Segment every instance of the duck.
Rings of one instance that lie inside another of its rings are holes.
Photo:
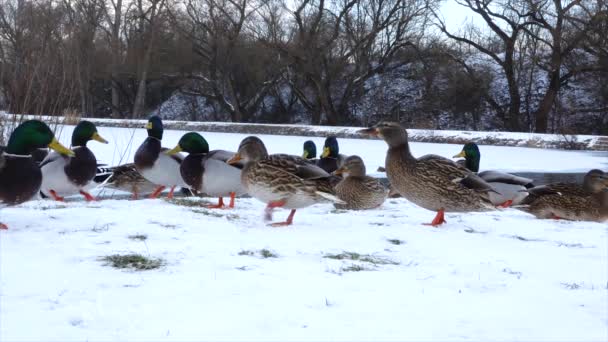
[[[471,171],[477,173],[477,175],[491,185],[495,192],[489,192],[491,202],[496,206],[503,207],[508,207],[512,205],[518,205],[528,196],[527,189],[534,187],[533,180],[531,179],[497,171],[490,170],[479,172],[481,154],[478,145],[472,141],[464,145],[460,153],[453,156],[453,158],[464,158],[457,161],[458,164],[465,167]]]
[[[241,182],[249,195],[267,204],[264,217],[266,221],[272,221],[272,213],[275,208],[282,208],[291,209],[290,213],[285,222],[269,223],[275,227],[292,225],[296,210],[318,203],[328,202],[345,203],[337,197],[331,182],[331,175],[319,167],[309,163],[301,157],[282,154],[269,155],[262,140],[254,136],[248,136],[240,143],[237,153],[228,162],[229,164],[242,163]]]
[[[308,140],[304,142],[303,147],[303,151],[302,158],[303,158],[315,164],[318,162],[317,155],[316,145],[312,140]]]
[[[147,130],[148,136],[140,146],[136,152],[134,158],[134,163],[137,170],[144,178],[157,186],[156,190],[150,195],[150,198],[157,198],[164,189],[168,187],[170,191],[167,198],[172,199],[175,187],[184,187],[185,183],[182,178],[180,172],[180,166],[184,156],[178,153],[171,155],[162,152],[170,150],[161,146],[164,129],[162,121],[159,116],[151,116],[145,127]]]
[[[339,147],[337,139],[335,136],[328,136],[325,141],[322,154],[316,164],[318,166],[324,170],[328,173],[331,173],[338,169],[343,163],[347,156],[339,153]]]
[[[604,222],[608,221],[608,188],[586,196],[579,196],[571,194],[555,194],[542,196],[523,209],[540,219],[560,219],[574,221],[581,221]]]
[[[388,145],[385,166],[390,185],[406,199],[419,206],[437,213],[430,225],[435,227],[447,222],[444,216],[445,212],[464,212],[487,211],[496,209],[490,200],[488,192],[495,192],[490,185],[474,173],[451,160],[437,155],[427,155],[417,158],[412,155],[408,141],[408,133],[398,122],[383,121],[369,128],[358,130],[360,134],[382,138]]]
[[[601,170],[597,169],[592,169],[585,174],[582,184],[561,182],[542,185],[527,189],[529,195],[522,201],[521,205],[530,205],[546,196],[561,196],[570,197],[574,196],[581,197],[587,197],[600,192],[608,187],[608,174]]]
[[[144,178],[137,170],[134,163],[127,163],[125,164],[103,168],[98,166],[96,175],[93,181],[99,186],[118,190],[132,193],[132,199],[138,199],[141,194],[148,194],[153,193],[157,188],[158,186]]]
[[[63,154],[56,152],[50,153],[40,164],[40,168],[43,176],[40,191],[44,196],[52,198],[57,201],[64,201],[64,197],[78,193],[82,194],[88,202],[96,200],[91,194],[86,191],[96,174],[97,165],[97,161],[94,154],[87,146],[87,141],[94,140],[105,144],[109,143],[104,138],[100,136],[95,125],[89,121],[83,120],[74,128],[72,136],[71,149],[74,153],[74,157],[69,157]]]
[[[344,177],[335,187],[336,196],[347,203],[345,204],[334,203],[334,206],[339,209],[352,209],[357,210],[377,208],[383,204],[390,191],[377,179],[366,175],[366,169],[363,161],[358,155],[351,155],[345,159],[344,164],[333,173]]]
[[[48,125],[41,121],[37,120],[29,120],[22,123],[12,132],[5,150],[0,155],[0,206],[5,207],[19,204],[31,199],[38,194],[42,181],[42,173],[39,166],[33,158],[32,153],[35,149],[47,147],[64,155],[69,156],[75,156],[74,152],[58,142]],[[0,223],[0,229],[9,229],[6,224]]]
[[[235,197],[245,194],[246,192],[241,181],[241,170],[243,165],[239,163],[228,164],[227,161],[233,158],[236,153],[223,150],[217,150],[209,151],[209,147],[208,143],[203,136],[195,132],[190,132],[183,135],[176,146],[172,150],[165,152],[170,155],[183,151],[188,154],[181,163],[180,170],[181,175],[185,183],[192,189],[210,196],[218,197],[218,204],[209,206],[207,208],[224,208],[223,196],[230,196],[230,200],[228,208],[234,208],[235,204]]]

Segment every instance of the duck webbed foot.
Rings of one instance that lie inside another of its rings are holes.
[[[284,222],[278,222],[269,224],[270,226],[275,227],[281,227],[291,225],[293,222],[293,218],[295,214],[296,210],[297,209],[292,209],[286,221]]]
[[[431,223],[426,223],[423,225],[429,225],[435,227],[447,222],[444,217],[444,213],[445,213],[444,209],[442,207],[437,213],[435,217]]]
[[[82,190],[80,191],[79,192],[86,198],[84,199],[88,202],[92,201],[96,201],[95,197],[94,197],[90,194],[89,193]]]
[[[284,200],[280,200],[278,201],[269,202],[266,207],[265,210],[264,220],[268,222],[272,220],[272,213],[274,209],[274,208],[281,207],[287,202]]]
[[[64,198],[58,195],[57,194],[55,190],[50,190],[49,192],[52,198],[57,201],[63,202],[64,200]]]
[[[159,186],[150,196],[151,199],[159,198],[158,197],[160,194],[165,188],[165,186]]]
[[[498,208],[508,208],[513,204],[513,200],[508,200],[496,206]]]
[[[216,205],[207,205],[206,208],[213,209],[219,209],[224,207],[223,197],[219,197],[218,200],[218,204]]]

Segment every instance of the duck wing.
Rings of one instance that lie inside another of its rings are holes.
[[[478,173],[478,176],[487,182],[502,183],[515,185],[519,185],[523,186],[527,188],[534,188],[533,180],[528,178],[517,176],[507,173],[498,172],[498,171],[489,170]]]
[[[454,183],[458,183],[467,188],[481,193],[496,192],[486,181],[463,166],[456,163],[449,159],[436,155],[426,155],[418,159],[421,169],[422,167],[430,171],[426,174],[430,178],[440,178],[449,179]]]
[[[46,165],[50,163],[54,162],[62,158],[64,158],[66,159],[70,157],[66,156],[65,156],[56,152],[51,152],[53,153],[50,153],[40,162],[39,167],[41,168]]]
[[[273,154],[261,162],[264,164],[278,168],[304,179],[314,179],[330,177],[330,174],[321,168],[313,164],[309,163],[306,159],[296,156],[284,154]]]

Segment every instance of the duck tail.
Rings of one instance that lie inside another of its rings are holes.
[[[346,202],[340,199],[336,196],[332,194],[325,192],[319,191],[315,191],[316,194],[332,202],[339,204],[346,204]]]

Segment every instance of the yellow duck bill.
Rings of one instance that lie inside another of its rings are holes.
[[[92,135],[91,139],[97,141],[101,143],[108,144],[108,141],[99,135],[98,132],[96,132]]]
[[[58,152],[58,153],[73,157],[75,154],[74,152],[66,147],[60,143],[58,141],[56,138],[52,138],[54,139],[48,145],[49,148]]]
[[[168,155],[172,155],[176,154],[180,152],[182,152],[182,148],[178,145],[172,149],[165,152]]]

